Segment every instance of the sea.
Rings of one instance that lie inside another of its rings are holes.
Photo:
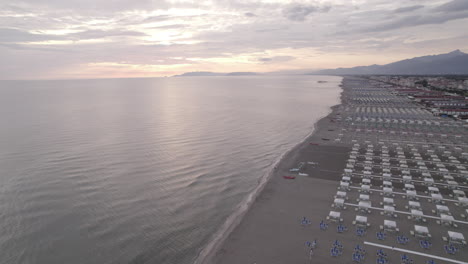
[[[341,76],[256,76],[153,78],[31,81],[0,81],[0,263],[89,264],[126,263],[186,264],[193,263],[230,217],[237,212],[257,188],[283,154],[305,139],[313,130],[315,123],[331,111],[330,107],[339,103]]]

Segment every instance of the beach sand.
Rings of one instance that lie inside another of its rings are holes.
[[[399,263],[403,252],[397,248],[419,254],[409,254],[415,263],[424,263],[435,255],[461,261],[468,259],[468,252],[464,249],[454,255],[447,255],[443,249],[445,244],[441,238],[447,235],[447,228],[436,224],[434,217],[424,225],[428,226],[433,237],[431,250],[425,251],[419,247],[418,240],[411,236],[411,242],[406,245],[399,245],[396,241],[397,234],[387,234],[385,241],[376,239],[376,232],[380,231],[379,226],[387,218],[374,209],[369,218],[370,227],[364,237],[358,237],[355,233],[355,228],[351,223],[358,213],[351,206],[345,210],[336,210],[331,207],[355,137],[360,137],[359,133],[341,135],[346,140],[339,142],[335,141],[342,132],[342,123],[336,119],[352,110],[348,103],[351,98],[349,91],[350,87],[361,87],[366,84],[364,80],[347,77],[343,79],[343,91],[341,95],[341,104],[332,107],[332,112],[318,122],[312,135],[292,150],[281,160],[263,189],[239,223],[200,263],[233,264],[318,263],[354,263],[351,258],[355,244],[374,243],[379,246],[365,245],[367,256],[363,263],[375,263],[377,250],[383,246],[390,247],[385,250],[391,263]],[[327,231],[320,230],[319,223],[332,211],[340,211],[348,230],[341,234],[336,231],[337,224],[331,223]],[[412,220],[408,220],[406,215],[399,215],[396,219],[401,234],[409,235],[415,224]],[[344,244],[343,255],[336,258],[330,256],[330,247],[335,240],[340,240]],[[289,169],[297,167],[300,162],[308,163],[302,171],[309,175],[305,176],[290,173]],[[370,199],[374,207],[381,207],[382,196],[377,192],[372,195]],[[430,208],[436,207],[425,198],[420,200],[426,214],[430,214]],[[311,257],[306,241],[318,240],[318,246]],[[350,206],[355,205],[359,192],[356,190],[348,192]],[[403,210],[408,201],[401,197],[395,198],[396,208]],[[458,217],[463,209],[450,204],[452,212]],[[360,177],[353,177],[352,182],[355,188],[361,184]],[[373,178],[372,185],[378,188],[382,183],[381,179]],[[303,216],[310,220],[311,225],[301,225]],[[416,188],[421,195],[428,188],[420,185]],[[394,187],[401,192],[403,184],[396,181]],[[455,231],[466,232],[466,225],[463,225]],[[295,179],[284,179],[283,176],[295,176]],[[441,193],[447,195],[448,191],[441,189]],[[437,260],[436,263],[448,263],[443,260]],[[433,256],[420,256],[426,252]],[[372,143],[377,144],[375,138]]]
[[[338,182],[341,177],[350,148],[342,145],[334,145],[330,139],[335,138],[339,132],[339,128],[333,120],[341,109],[341,105],[332,106],[332,112],[317,123],[313,134],[286,155],[279,163],[271,178],[236,228],[229,234],[225,240],[210,257],[206,259],[203,263],[221,263],[226,264],[237,263],[308,263],[309,251],[304,242],[316,239],[324,243],[331,244],[333,238],[329,238],[327,233],[318,231],[318,223],[328,214]],[[305,172],[310,176],[299,176],[295,174],[296,178],[291,180],[285,179],[282,176],[293,175],[288,171],[300,162],[313,162],[317,165],[306,165]],[[328,256],[328,247],[318,247],[314,253],[314,262],[320,259],[320,255]],[[312,224],[301,227],[301,221],[303,217],[311,220]]]

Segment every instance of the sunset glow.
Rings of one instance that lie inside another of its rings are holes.
[[[121,77],[152,76],[164,76],[191,71],[250,71],[263,72],[298,69],[316,69],[387,63],[412,56],[442,53],[457,49],[468,50],[468,35],[464,27],[468,21],[468,6],[465,1],[456,0],[412,1],[334,1],[330,0],[316,1],[224,1],[218,0],[196,1],[173,0],[161,1],[119,1],[115,3],[107,1],[42,1],[21,0],[1,5],[0,19],[2,23],[0,42],[0,53],[3,59],[0,65],[0,79],[21,79],[102,78],[117,76]]]

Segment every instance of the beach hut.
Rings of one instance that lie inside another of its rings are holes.
[[[428,172],[422,172],[421,175],[423,178],[432,178],[432,175]]]
[[[356,198],[357,202],[362,201],[368,201],[370,200],[370,196],[366,194],[360,194],[358,199],[357,200]]]
[[[447,181],[448,187],[448,188],[453,190],[454,189],[458,188],[459,184],[455,181],[451,180],[449,181]]]
[[[431,236],[427,227],[426,226],[414,225],[414,231],[412,230],[410,231],[411,235],[415,236],[415,237],[423,239],[427,239],[431,238]]]
[[[355,226],[366,228],[370,226],[370,225],[367,220],[367,217],[365,216],[356,215],[355,221],[353,221],[353,225],[357,225]]]
[[[457,198],[458,202],[457,205],[464,207],[467,207],[468,205],[468,198],[464,197],[459,197]]]
[[[384,205],[384,211],[380,213],[382,214],[380,215],[384,215],[393,217],[397,217],[397,215],[395,213],[395,207],[391,205]]]
[[[359,191],[362,193],[371,193],[370,186],[371,185],[364,184],[363,183],[360,187]]]
[[[372,212],[370,211],[371,205],[371,201],[359,201],[357,210],[361,211],[360,212],[368,213]]]
[[[416,191],[412,190],[406,190],[406,198],[410,200],[418,200]]]
[[[372,178],[372,173],[369,171],[364,171],[363,174],[363,178],[369,179]]]
[[[392,182],[390,181],[384,180],[383,183],[382,187],[392,188],[393,186],[392,187]]]
[[[438,205],[437,203],[436,208],[436,210],[433,210],[433,214],[434,213],[440,216],[441,214],[445,214],[450,215],[450,212],[449,207],[448,207],[444,205]]]
[[[427,193],[428,192],[429,194],[436,193],[434,194],[439,194],[440,192],[439,188],[431,186],[429,186],[428,189]]]
[[[465,246],[467,244],[463,234],[459,232],[449,231],[448,230],[448,234],[449,240],[447,241],[451,244],[456,244]]]
[[[421,206],[420,202],[414,201],[408,201],[408,204],[407,209],[414,209],[421,210]]]
[[[408,190],[413,191],[415,190],[415,186],[412,184],[404,184],[404,190]]]
[[[408,175],[404,175],[402,178],[404,183],[411,183],[412,179],[412,176]]]
[[[457,198],[460,197],[466,197],[465,194],[465,192],[460,190],[453,190],[453,196]]]
[[[423,217],[424,215],[422,211],[420,210],[415,209],[411,209],[410,212],[411,212],[411,216],[409,216],[409,218],[414,220],[416,221],[420,221],[424,222],[426,221]]]
[[[457,227],[457,226],[453,221],[455,220],[453,216],[446,214],[442,213],[441,215],[440,213],[440,221],[437,221],[438,223],[446,226],[450,226]]]
[[[345,191],[349,190],[349,184],[350,186],[349,182],[347,182],[341,181],[340,184],[339,189]]]
[[[341,198],[347,200],[347,192],[339,191],[337,191],[335,198]]]
[[[395,206],[394,200],[393,198],[385,197],[383,198],[383,202],[381,202],[381,205],[384,205]]]
[[[341,198],[335,198],[334,200],[333,207],[340,209],[346,209],[345,205],[344,204],[345,200]]]
[[[329,216],[327,216],[327,220],[329,220],[333,222],[341,222],[344,220],[340,218],[341,214],[340,212],[334,211],[330,211]]]
[[[436,203],[441,204],[443,202],[443,198],[441,194],[439,193],[431,193],[430,195],[433,203]]]
[[[454,177],[450,175],[445,175],[443,176],[444,180],[449,181],[453,181],[454,179]]]
[[[425,185],[430,186],[434,185],[434,179],[431,177],[425,177],[424,179],[424,183]]]
[[[384,220],[384,225],[379,227],[381,228],[380,229],[387,232],[399,232],[399,230],[395,221],[389,220]]]
[[[347,176],[343,176],[342,178],[342,182],[348,182],[348,184],[351,180],[351,177]]]
[[[393,197],[395,196],[393,192],[393,188],[388,187],[384,187],[383,190],[382,195],[386,196],[387,197]]]
[[[384,181],[385,180],[390,181],[392,179],[392,175],[389,173],[383,173],[382,177]]]

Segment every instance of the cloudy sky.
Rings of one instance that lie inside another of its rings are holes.
[[[0,0],[0,79],[46,79],[167,76],[190,71],[214,71],[218,72],[249,71],[266,72],[284,70],[331,68],[385,63],[416,56],[443,53],[458,49],[468,53],[468,0],[256,0],[33,0]]]

